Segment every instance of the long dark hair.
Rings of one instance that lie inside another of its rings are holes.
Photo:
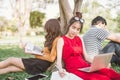
[[[82,18],[82,13],[78,12],[76,12],[76,15],[70,19],[70,20],[66,29],[65,33],[66,35],[68,31],[70,26],[75,22],[79,21],[81,25],[80,33],[82,31],[84,20]]]
[[[44,47],[48,47],[48,48],[50,52],[52,48],[52,44],[55,38],[61,35],[61,31],[59,21],[56,19],[51,19],[47,21],[44,27],[44,28],[47,33],[45,36],[45,42]]]

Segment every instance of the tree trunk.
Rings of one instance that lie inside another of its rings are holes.
[[[73,15],[72,10],[70,7],[69,2],[68,4],[68,0],[59,0],[60,14],[61,28],[62,33],[64,34],[66,27],[70,19]]]
[[[75,6],[74,4],[74,9],[73,14],[76,15],[75,13],[78,12],[82,12],[80,11],[83,0],[74,0]]]
[[[61,28],[61,30],[64,35],[66,28],[67,30],[67,25],[72,16],[75,15],[75,12],[80,12],[80,10],[83,0],[74,0],[74,4],[75,4],[73,12],[69,4],[68,0],[59,0],[60,16]]]
[[[30,26],[29,25],[29,18],[32,4],[32,0],[14,0],[16,1],[11,0],[10,3],[11,1],[11,6],[13,10],[13,16],[16,23],[16,27],[17,27],[20,38],[21,40],[22,37],[26,35],[26,33]]]

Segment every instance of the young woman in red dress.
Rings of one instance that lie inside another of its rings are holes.
[[[56,65],[58,68],[60,76],[63,77],[65,76],[65,71],[72,73],[78,76],[84,80],[120,80],[120,74],[118,73],[114,70],[110,68],[104,68],[98,71],[92,72],[84,72],[77,69],[81,68],[88,67],[91,65],[92,61],[93,60],[89,58],[86,53],[84,47],[82,39],[78,36],[79,32],[81,32],[83,25],[84,19],[83,21],[82,16],[80,12],[79,14],[79,18],[78,16],[72,17],[69,23],[68,28],[65,35],[60,38],[57,43],[57,61]],[[65,70],[62,66],[62,60],[64,63]]]

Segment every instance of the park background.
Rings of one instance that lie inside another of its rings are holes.
[[[75,6],[74,1],[81,1],[80,8],[79,6],[78,11],[82,12],[83,16],[83,18],[85,21],[83,30],[81,35],[85,33],[90,26],[91,20],[95,17],[99,15],[100,16],[104,16],[102,17],[106,18],[108,24],[107,27],[110,31],[116,33],[114,34],[120,35],[120,0],[0,0],[0,61],[1,61],[9,57],[25,57],[23,58],[34,57],[31,55],[25,54],[23,50],[21,49],[19,45],[20,39],[24,40],[25,42],[30,41],[34,44],[39,46],[42,47],[43,47],[44,37],[45,34],[44,29],[44,24],[48,19],[61,17],[61,13],[59,7],[59,5],[68,2],[63,8],[67,8],[68,11],[69,9],[69,8],[67,4],[69,4],[71,9],[70,12],[73,11]],[[32,75],[30,75],[24,72],[18,72],[16,73],[12,73],[0,75],[0,80],[5,80],[9,77],[14,78],[13,80],[25,80],[23,79]],[[112,69],[113,67],[116,71],[120,72],[120,68],[118,65],[112,64]],[[45,74],[50,75],[50,73],[49,72],[45,72]],[[107,43],[109,41],[105,41],[103,44],[103,45]],[[68,16],[68,18],[65,17],[68,22],[69,18]],[[50,77],[49,77],[44,80],[49,80]],[[65,14],[68,15],[70,14]]]

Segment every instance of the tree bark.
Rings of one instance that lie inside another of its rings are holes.
[[[78,12],[82,12],[80,11],[83,0],[74,0],[74,5],[75,3],[74,8],[73,14],[76,15],[75,13]]]
[[[67,24],[69,24],[69,21],[74,14],[75,16],[75,12],[80,12],[80,10],[83,0],[74,0],[74,4],[75,4],[73,12],[69,4],[68,0],[59,0],[60,16],[61,28],[62,33],[64,34],[66,29],[67,29]]]
[[[16,26],[18,30],[20,36],[26,35],[26,32],[29,27],[29,18],[32,4],[32,0],[14,0],[16,1],[11,0],[11,2],[10,0],[11,6],[13,10],[13,16],[16,23]]]
[[[73,15],[72,10],[70,7],[68,0],[59,0],[60,14],[61,30],[63,34],[64,34],[66,27],[70,19]]]

